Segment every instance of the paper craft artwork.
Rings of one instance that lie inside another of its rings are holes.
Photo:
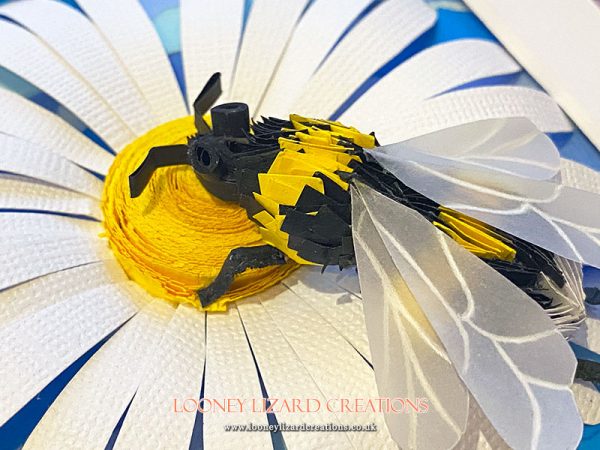
[[[41,89],[82,119],[96,137],[89,140],[61,118],[6,89],[0,88],[0,219],[3,233],[0,285],[0,423],[9,428],[31,399],[84,355],[88,359],[59,394],[29,436],[24,448],[150,448],[366,448],[447,449],[454,448],[577,449],[584,422],[594,422],[599,400],[600,364],[574,353],[568,342],[597,346],[598,321],[586,314],[581,265],[600,266],[600,192],[597,174],[562,160],[547,132],[570,132],[571,124],[549,96],[534,89],[506,86],[453,89],[481,79],[520,72],[520,67],[498,44],[474,39],[451,41],[423,50],[402,63],[351,104],[339,108],[371,74],[433,26],[436,13],[420,0],[357,1],[351,6],[340,0],[254,1],[246,20],[243,1],[181,0],[182,55],[188,100],[184,100],[157,34],[137,0],[78,1],[82,12],[52,0],[31,0],[0,6],[0,35],[14,44],[0,48],[0,66]],[[273,412],[242,410],[235,413],[184,411],[182,404],[199,403],[203,399],[269,399]],[[349,427],[343,432],[228,432],[228,425],[249,423]],[[426,399],[425,412],[357,408],[358,399]],[[345,399],[357,407],[295,411],[274,407],[287,398],[326,406]],[[368,432],[349,431],[356,424],[370,427]],[[201,22],[214,37],[199,35]]]

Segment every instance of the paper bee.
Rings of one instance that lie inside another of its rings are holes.
[[[190,163],[204,187],[218,198],[239,203],[258,226],[265,246],[233,249],[213,283],[197,292],[204,307],[225,293],[236,275],[248,269],[293,262],[326,266],[357,266],[375,375],[381,397],[429,397],[431,411],[415,419],[403,414],[385,417],[393,437],[403,447],[449,448],[458,441],[467,424],[470,409],[476,404],[511,448],[566,448],[577,444],[582,425],[570,389],[577,363],[564,337],[568,337],[585,319],[581,264],[600,266],[600,200],[596,195],[560,184],[560,158],[551,140],[525,118],[485,120],[447,129],[396,144],[380,146],[375,137],[339,123],[291,115],[287,120],[268,118],[250,123],[248,107],[242,103],[228,103],[211,108],[211,127],[202,118],[221,94],[219,74],[213,75],[194,104],[197,133],[184,145],[155,147],[130,178],[131,197],[139,196],[157,167]]]

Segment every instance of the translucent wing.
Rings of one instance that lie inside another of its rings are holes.
[[[421,399],[427,399],[429,410],[424,414],[418,414],[411,410],[408,414],[386,414],[386,421],[392,436],[402,448],[420,448],[443,449],[451,448],[458,442],[466,427],[469,404],[469,395],[463,383],[454,370],[445,349],[394,265],[362,202],[353,197],[353,236],[363,300],[363,307],[379,394],[383,398],[405,398],[416,403]]]
[[[389,145],[381,147],[376,150],[391,155],[399,155],[402,159],[433,164],[450,164],[454,167],[469,170],[482,168],[512,175],[535,179],[550,179],[560,171],[560,155],[550,139],[528,119],[519,117],[508,118],[483,120],[452,127],[411,139],[400,144]]]
[[[363,283],[363,268],[369,274],[395,269],[416,301],[414,305],[419,307],[444,346],[452,366],[494,427],[511,448],[576,448],[582,433],[582,423],[569,387],[573,379],[576,361],[569,346],[540,307],[518,288],[434,227],[416,212],[359,183],[353,194],[353,226],[361,285],[367,288],[382,281],[367,278]],[[386,267],[369,267],[370,259],[363,243],[367,242],[364,232],[373,234],[374,229],[382,243],[373,250],[387,255]],[[373,297],[367,292],[362,293],[366,307],[389,308],[390,296],[382,293],[390,288],[379,287],[380,297]],[[394,358],[398,348],[387,347],[382,358]],[[361,230],[366,216],[370,219],[371,229]],[[375,360],[375,369],[379,378],[384,367]],[[455,404],[444,404],[445,409],[452,410]],[[381,343],[381,337],[373,336],[374,341]],[[440,376],[448,376],[450,369]],[[402,333],[395,328],[391,333]],[[391,327],[383,321],[382,327]]]
[[[507,140],[504,148],[496,141],[496,137],[490,138],[490,121],[478,122],[445,130],[401,143],[380,147],[369,152],[380,164],[408,186],[446,207],[457,210],[569,259],[600,267],[600,196],[595,194],[561,185],[557,177],[548,180],[555,172],[547,156],[556,150],[550,140],[540,134],[532,140],[527,137],[531,132],[521,124],[527,119],[510,119],[504,123],[497,135]],[[471,148],[465,156],[458,150],[450,151],[443,157],[444,145],[448,148]],[[507,159],[494,160],[498,152],[512,155]],[[471,163],[472,156],[479,152],[483,155],[476,158],[477,165]],[[497,142],[489,152],[487,143]],[[542,162],[536,167],[537,153]],[[481,126],[482,137],[475,131]],[[515,157],[522,151],[521,161]],[[519,145],[525,141],[536,144]]]

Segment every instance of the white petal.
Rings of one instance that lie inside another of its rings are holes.
[[[71,268],[49,274],[0,292],[0,326],[4,327],[10,323],[37,312],[49,306],[60,302],[77,294],[103,285],[127,281],[124,273],[116,263],[108,264],[110,261],[101,261]]]
[[[0,87],[0,132],[18,137],[48,149],[82,166],[101,174],[106,174],[112,162],[113,158],[109,153],[94,143],[57,116],[14,93]]]
[[[102,191],[102,183],[99,179],[71,162],[43,147],[24,140],[0,133],[0,166],[3,171],[37,179],[100,199]]]
[[[562,183],[568,186],[600,194],[600,173],[595,170],[571,160],[565,159],[561,159],[561,179]]]
[[[28,1],[13,2],[0,8],[0,12],[20,23],[40,37],[64,64],[79,74],[82,80],[98,93],[121,119],[137,134],[141,134],[158,123],[158,119],[153,116],[148,104],[108,43],[94,26],[83,14],[60,2],[44,0],[26,0]]]
[[[36,37],[21,27],[3,20],[0,24],[0,40],[11,44],[0,47],[0,65],[11,71],[48,94],[76,115],[93,130],[109,145],[114,148],[120,148],[133,139],[134,135],[102,99],[49,49]]]
[[[227,96],[233,74],[241,36],[245,0],[180,0],[181,32],[181,40],[182,54],[188,103],[191,107],[195,98],[213,73],[220,72],[223,93],[223,97]]]
[[[70,217],[50,214],[38,213],[14,212],[2,212],[0,215],[0,228],[4,236],[16,237],[27,236],[45,236],[50,240],[57,237],[74,237],[78,236],[87,237],[97,236],[103,231],[98,221],[93,220],[77,219]]]
[[[260,302],[248,299],[236,304],[243,322],[269,398],[286,399],[315,399],[322,406],[310,414],[310,423],[317,424],[324,424],[331,423],[339,425],[341,420],[332,412],[327,411],[327,397],[319,385],[320,380],[315,380],[280,330],[274,323],[271,317]],[[287,449],[318,448],[352,448],[349,438],[349,434],[344,432],[300,433],[282,431]],[[289,424],[299,424],[306,423],[306,417],[301,414],[290,413],[284,409],[276,413],[277,421]],[[273,290],[282,291],[278,287],[267,292],[273,296],[272,301],[278,301]]]
[[[381,3],[352,29],[332,52],[319,69],[293,104],[292,111],[314,117],[329,117],[370,76],[433,25],[435,21],[435,12],[420,0],[390,0]]]
[[[188,448],[197,414],[184,412],[176,413],[174,399],[199,399],[204,368],[205,346],[205,313],[189,306],[179,306],[168,325],[155,353],[147,368],[147,372],[136,392],[118,437],[115,448],[122,449]]]
[[[470,122],[487,119],[513,117],[525,117],[529,119],[543,132],[564,132],[571,131],[572,127],[565,115],[549,96],[539,91],[527,88],[508,86],[496,86],[461,90],[442,95],[425,101],[418,106],[408,109],[400,109],[395,116],[380,128],[374,131],[381,143],[389,143],[401,141],[446,128]],[[357,125],[363,127],[362,123]]]
[[[56,448],[105,448],[113,431],[148,369],[147,365],[152,358],[154,352],[175,309],[166,302],[158,300],[144,307],[105,344],[100,348],[75,376],[52,404],[28,439],[25,448],[43,448],[49,446]]]
[[[9,175],[0,176],[0,209],[32,210],[39,211],[47,211],[86,216],[96,218],[101,218],[98,201],[90,197],[59,188],[39,183],[25,181]]]
[[[239,101],[249,104],[251,116],[262,98],[289,39],[308,0],[288,0],[281,2],[270,0],[253,0],[250,12],[245,28],[229,99]]]
[[[363,310],[362,301],[337,285],[334,274],[327,272],[322,273],[318,267],[303,267],[288,276],[283,282],[288,288],[306,302],[316,311],[334,328],[358,351],[368,360],[371,360],[368,340],[366,332]]]
[[[417,107],[420,102],[450,89],[478,79],[517,72],[521,69],[508,54],[498,45],[492,42],[474,39],[466,39],[447,42],[425,49],[397,67],[386,75],[364,94],[339,117],[341,121],[376,131],[383,128],[389,123],[396,124],[396,117],[400,111]]]
[[[334,45],[343,32],[370,2],[370,0],[357,0],[350,2],[343,0],[317,0],[312,3],[300,20],[293,34],[266,93],[257,111],[253,112],[255,116],[264,116],[285,117],[290,114],[290,107]]]
[[[136,0],[105,0],[101,2],[94,0],[77,0],[79,5],[95,24],[116,53],[150,105],[151,112],[163,122],[187,115],[187,109],[171,65],[155,28],[140,3]]]
[[[355,398],[378,398],[378,393],[373,370],[347,341],[316,312],[288,289],[281,288],[279,293],[267,293],[259,294],[262,303],[274,324],[286,338],[327,399]],[[363,433],[349,433],[349,438],[356,448],[384,448],[393,444],[382,414],[367,411],[354,414],[347,413],[339,414],[338,419],[343,423],[359,420],[366,424],[373,423],[377,424],[377,432]]]
[[[0,412],[0,424],[4,423],[27,402],[80,356],[131,317],[138,309],[133,298],[137,291],[133,291],[130,284],[106,285],[77,294],[15,322],[0,330],[0,359],[4,362],[0,367],[0,396],[3,406]]]
[[[275,2],[271,0],[254,0],[252,5],[246,25],[229,97],[232,100],[247,103],[250,109],[250,114],[253,114],[264,94],[287,43],[308,0],[288,0],[284,2]]]
[[[77,238],[66,238],[47,240],[38,237],[31,239],[0,244],[0,289],[4,289],[29,280],[51,273],[78,266],[113,258],[105,244],[99,240],[93,240]]]
[[[221,400],[226,399],[263,399],[255,364],[237,309],[230,309],[225,313],[207,314],[206,364],[204,398]],[[266,414],[258,408],[254,414],[249,400],[241,413],[238,404],[234,403],[232,407],[233,412],[222,412],[218,408],[204,415],[203,426],[204,449],[270,448],[271,438],[269,432],[244,433],[228,432],[224,429],[224,425],[247,424],[251,423],[264,426],[268,424]]]
[[[467,0],[466,3],[505,46],[523,65],[531,75],[561,106],[591,140],[600,149],[600,130],[598,126],[600,119],[600,93],[596,88],[600,73],[600,25],[600,12],[597,1],[583,1],[578,3],[557,1],[551,3],[546,1],[541,9],[539,3],[514,0],[504,2],[501,6],[493,0]]]

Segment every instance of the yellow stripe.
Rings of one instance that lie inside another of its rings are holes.
[[[261,173],[258,177],[260,189],[260,193],[264,196],[276,202],[281,205],[288,205],[292,206],[296,204],[301,193],[305,186],[309,186],[323,194],[324,194],[324,188],[322,180],[311,176],[302,176]]]
[[[434,223],[438,228],[442,229],[446,232],[461,245],[465,242],[476,248],[476,251],[469,249],[479,256],[494,259],[498,259],[508,261],[513,261],[516,255],[516,250],[512,248],[499,239],[494,236],[494,232],[486,226],[482,224],[474,225],[464,220],[464,216],[459,218],[453,211],[446,208],[440,211],[438,216],[445,226],[442,228],[439,223]]]

